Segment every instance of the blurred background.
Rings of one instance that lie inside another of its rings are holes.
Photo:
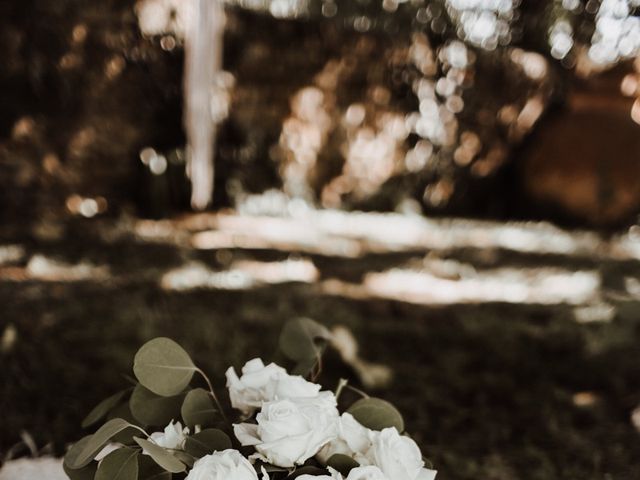
[[[395,371],[392,384],[370,389],[400,407],[414,436],[444,479],[638,479],[640,472],[640,213],[640,0],[228,0],[27,0],[0,2],[0,406],[6,417],[0,433],[0,460],[61,452],[81,435],[80,421],[93,405],[125,384],[134,352],[145,340],[161,334],[178,340],[221,385],[224,370],[259,355],[271,358],[282,323],[299,315],[353,330],[363,356]],[[327,389],[353,372],[337,359],[329,360]]]

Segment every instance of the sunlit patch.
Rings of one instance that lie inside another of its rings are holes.
[[[107,266],[97,266],[87,262],[82,262],[75,264],[71,264],[61,261],[52,259],[43,255],[37,254],[30,259],[26,267],[24,280],[33,280],[57,282],[96,281],[102,281],[110,277],[109,270]]]
[[[21,261],[25,256],[25,249],[20,245],[15,245],[0,245],[0,266],[15,263]]]
[[[83,197],[79,195],[70,195],[66,201],[66,207],[69,212],[75,215],[79,215],[87,218],[91,218],[99,214],[107,211],[108,207],[108,201],[103,197],[99,196],[95,198],[89,197]]]
[[[12,133],[12,138],[17,139],[22,139],[27,138],[33,134],[37,125],[35,121],[32,117],[26,116],[21,118],[13,124]]]
[[[308,186],[308,177],[315,166],[320,150],[325,144],[332,125],[331,118],[329,112],[333,107],[331,99],[318,87],[310,86],[302,89],[296,93],[291,102],[291,115],[284,121],[280,138],[280,146],[282,154],[281,165],[281,173],[284,180],[285,191],[290,195],[308,199],[314,197]]]
[[[640,279],[633,277],[625,277],[624,281],[625,285],[626,292],[633,298],[640,301]]]
[[[574,46],[573,28],[569,22],[563,19],[558,19],[553,25],[549,33],[549,38],[550,52],[553,57],[557,59],[563,59],[570,53]]]
[[[73,44],[78,45],[83,44],[86,40],[89,30],[86,24],[78,24],[73,27],[72,33],[72,40]]]
[[[632,15],[632,8],[640,7],[640,0],[602,0],[596,19],[595,30],[589,50],[589,57],[597,64],[610,64],[622,58],[629,58],[636,55],[640,50],[640,18]]]
[[[631,110],[631,117],[634,122],[638,124],[640,124],[640,98],[637,98],[634,102],[634,103]]]
[[[168,162],[166,157],[156,152],[153,148],[147,147],[140,152],[139,157],[141,161],[149,170],[153,175],[161,175],[165,173],[168,166]]]
[[[78,54],[74,52],[69,52],[61,57],[58,64],[60,68],[64,70],[68,70],[73,69],[79,67],[82,63],[82,57]]]
[[[79,157],[85,154],[91,145],[96,141],[97,133],[94,127],[90,126],[86,126],[86,127],[79,129],[72,137],[68,145],[68,151],[70,156],[75,157]]]
[[[188,26],[195,12],[195,0],[138,0],[135,7],[139,25],[143,34],[150,36],[172,33],[184,38]]]
[[[599,399],[597,395],[593,392],[585,391],[583,392],[578,392],[574,394],[572,398],[573,404],[577,407],[582,408],[586,408],[591,407],[595,405]]]
[[[511,39],[510,23],[513,17],[515,7],[520,2],[512,0],[446,0],[447,9],[450,15],[458,24],[457,33],[460,38],[486,49],[495,49],[499,43],[508,43]]]
[[[292,282],[311,283],[318,279],[319,273],[311,261],[304,259],[297,260],[289,259],[281,262],[236,261],[231,264],[227,270],[215,271],[200,263],[194,263],[183,266],[165,273],[161,280],[162,289],[182,291],[198,289],[244,290],[264,284],[275,284]]]
[[[528,52],[518,48],[511,49],[510,57],[513,62],[520,66],[526,75],[533,80],[540,81],[544,79],[548,74],[548,63],[542,55],[534,52]]]
[[[126,65],[124,58],[120,55],[113,55],[107,62],[105,66],[105,75],[109,80],[113,80],[119,76],[123,71]]]
[[[17,342],[18,338],[18,333],[16,327],[12,324],[8,324],[4,329],[3,333],[0,337],[0,354],[7,354],[11,352],[15,346]]]
[[[475,272],[472,276],[453,279],[440,277],[429,271],[397,268],[382,272],[368,273],[361,285],[332,280],[323,284],[326,292],[332,294],[343,292],[348,296],[384,298],[418,304],[454,304],[495,302],[537,304],[561,304],[580,305],[597,297],[600,285],[599,275],[594,271],[583,271],[571,272],[566,270],[547,268],[528,269],[505,268]]]
[[[525,132],[529,131],[540,117],[544,110],[545,104],[541,96],[535,96],[529,99],[528,99],[518,116],[516,122],[518,131]]]
[[[436,252],[469,249],[488,255],[492,252],[509,251],[528,254],[605,259],[617,261],[640,260],[640,239],[634,230],[603,240],[597,233],[586,231],[565,231],[546,223],[507,223],[453,219],[430,220],[420,216],[410,216],[393,213],[364,213],[311,209],[299,217],[290,216],[284,211],[277,217],[225,214],[203,214],[187,216],[175,221],[160,221],[142,220],[136,222],[132,233],[144,242],[161,242],[212,250],[242,248],[261,249],[324,255],[342,258],[358,258],[371,253],[430,251]]]
[[[607,303],[599,301],[587,305],[576,307],[574,310],[574,315],[577,322],[582,323],[593,323],[610,322],[615,317],[616,311],[615,307]]]

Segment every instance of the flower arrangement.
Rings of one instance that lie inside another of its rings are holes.
[[[309,319],[298,319],[286,324],[280,338],[280,350],[293,365],[292,373],[273,363],[266,365],[258,358],[246,362],[239,375],[232,366],[226,371],[226,384],[230,406],[236,413],[233,421],[229,418],[208,377],[193,362],[185,350],[169,338],[156,338],[143,345],[135,355],[133,370],[138,383],[133,387],[117,393],[98,404],[83,421],[83,428],[108,419],[93,435],[85,436],[70,448],[64,459],[64,470],[72,480],[170,480],[434,480],[436,472],[426,467],[419,447],[404,431],[404,421],[397,409],[384,400],[370,397],[341,380],[335,392],[323,390],[315,381],[320,373],[322,354],[332,335],[325,327]],[[362,396],[340,414],[338,408],[338,399],[346,388]],[[195,375],[201,376],[208,388],[190,387]]]

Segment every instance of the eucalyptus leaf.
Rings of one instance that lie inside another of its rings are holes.
[[[194,465],[196,459],[191,455],[188,453],[184,451],[177,450],[172,452],[174,456],[185,464],[190,468]]]
[[[399,411],[390,403],[384,400],[377,398],[363,398],[354,403],[347,411],[361,424],[366,427],[373,430],[380,430],[390,427],[395,427],[401,434],[405,428],[403,418]]]
[[[172,478],[172,472],[162,471],[154,474],[150,476],[143,477],[139,477],[140,480],[171,480]]]
[[[161,426],[165,426],[172,420],[178,418],[181,406],[184,398],[184,394],[168,397],[157,395],[139,383],[135,388],[129,401],[129,405],[131,412],[135,419],[145,425]]]
[[[137,480],[138,476],[138,459],[139,451],[131,448],[124,447],[113,451],[100,462],[95,476],[95,480]]]
[[[186,467],[184,464],[167,450],[150,441],[138,437],[134,437],[135,442],[143,448],[159,466],[172,473],[179,473],[185,471]]]
[[[322,325],[308,318],[298,318],[286,323],[279,338],[279,345],[280,349],[285,356],[297,363],[293,373],[297,374],[304,375],[311,371],[326,347],[327,344],[331,337],[330,331]]]
[[[163,337],[158,337],[144,344],[135,355],[133,368],[135,376],[143,386],[160,396],[175,396],[187,387],[197,369],[186,351],[173,340]]]
[[[197,388],[188,392],[181,407],[181,414],[184,421],[188,426],[193,426],[197,425],[204,426],[210,426],[215,420],[215,416],[218,411],[214,405],[213,401],[209,392],[201,388]]]
[[[318,361],[318,357],[311,357],[309,358],[298,361],[296,365],[291,369],[291,374],[294,375],[306,376],[310,372],[313,370]]]
[[[132,426],[129,422],[119,418],[115,418],[107,422],[88,438],[84,447],[73,461],[68,462],[69,468],[80,468],[91,462],[100,450],[118,433]]]
[[[327,465],[333,468],[339,472],[344,476],[348,476],[350,470],[359,466],[359,463],[352,458],[346,455],[342,454],[333,454],[327,461]]]
[[[161,467],[148,455],[140,455],[138,458],[139,471],[138,476],[139,480],[170,480],[172,476],[172,473],[165,470]]]
[[[96,423],[105,417],[112,409],[118,405],[118,404],[128,391],[129,390],[123,390],[103,400],[91,410],[91,411],[81,423],[82,428],[86,428]]]
[[[110,420],[114,418],[120,418],[129,422],[132,426],[121,431],[112,438],[112,442],[126,444],[131,444],[133,441],[133,436],[137,434],[141,431],[133,426],[138,424],[138,422],[132,414],[129,406],[129,402],[124,402],[119,405],[107,415],[107,419]]]
[[[78,458],[91,439],[92,435],[88,435],[73,444],[64,457],[63,463],[66,468],[73,469],[79,469],[87,465],[90,462],[87,462],[83,465],[79,465],[77,461]]]
[[[196,458],[200,458],[215,451],[222,451],[232,447],[232,442],[228,435],[224,432],[218,429],[206,429],[198,433],[188,437],[185,442],[185,451]]]
[[[79,469],[72,469],[63,463],[63,469],[66,474],[70,480],[94,480],[97,468],[97,462],[91,462],[91,463]]]

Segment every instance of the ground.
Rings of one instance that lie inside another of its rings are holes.
[[[87,221],[62,225],[63,231],[44,240],[19,228],[3,230],[0,252],[0,331],[2,335],[0,395],[4,420],[0,435],[0,449],[5,455],[26,431],[40,448],[51,442],[57,454],[81,435],[80,420],[97,401],[126,385],[135,350],[148,339],[161,335],[177,339],[222,389],[227,365],[239,367],[252,356],[273,357],[281,324],[299,315],[332,325],[342,324],[354,331],[364,358],[388,365],[396,373],[391,387],[372,392],[395,403],[405,416],[409,430],[443,479],[461,480],[640,479],[640,435],[631,425],[631,412],[640,402],[640,321],[637,284],[640,263],[627,238],[602,239],[588,232],[550,232],[574,240],[578,251],[561,253],[564,247],[548,239],[546,253],[531,252],[500,235],[490,236],[501,224],[417,221],[420,232],[433,234],[424,246],[375,243],[377,235],[390,239],[378,226],[395,224],[402,231],[411,221],[372,215],[374,228],[349,237],[347,222],[318,244],[300,241],[292,234],[285,244],[260,227],[275,219],[209,218],[195,217],[185,222]],[[490,300],[474,299],[474,285],[492,285],[509,293],[509,284],[540,271],[568,273],[552,292],[537,291],[538,279],[524,284],[525,294],[516,300],[497,292],[479,292]],[[375,288],[375,279],[410,278],[374,276],[409,271],[422,275],[416,284],[388,285],[390,295]],[[354,375],[331,353],[325,367],[324,386],[334,388],[339,377]],[[581,273],[597,272],[598,282],[588,296],[565,289]],[[550,235],[548,226],[511,225],[509,230],[534,241],[535,234]],[[422,302],[420,285],[437,280],[441,292]],[[456,230],[469,232],[471,240],[449,239],[450,247],[435,245]],[[236,228],[227,238],[202,236],[204,226],[213,224],[213,233]],[[209,239],[228,244],[223,248],[203,249]],[[255,225],[255,237],[238,231]],[[363,220],[341,213],[354,224]],[[355,240],[361,251],[350,250]]]

